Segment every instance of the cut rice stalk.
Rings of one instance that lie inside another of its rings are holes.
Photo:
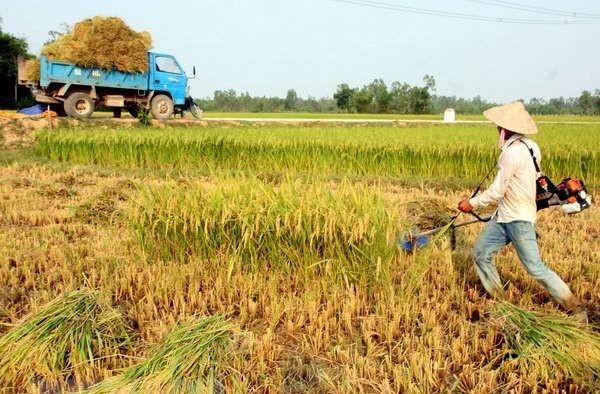
[[[543,371],[549,379],[554,378],[559,374],[583,381],[595,380],[600,383],[600,337],[590,329],[574,320],[564,316],[527,311],[507,302],[500,302],[495,309],[492,323],[501,330],[508,346],[507,353],[502,355],[502,359],[508,359],[502,364],[516,364],[525,371],[531,369]]]
[[[98,380],[106,369],[114,369],[119,363],[122,352],[129,347],[129,336],[127,327],[120,312],[114,309],[102,296],[99,292],[88,290],[79,290],[68,293],[44,306],[39,310],[27,316],[12,329],[0,338],[0,387],[8,387],[21,388],[31,384],[37,384],[47,387],[65,387],[66,380],[74,380],[77,385],[89,384]]]
[[[153,349],[149,351],[150,357],[143,362],[125,370],[120,374],[89,388],[85,393],[90,394],[113,393],[161,393],[166,394],[191,393],[212,393],[218,385],[218,377],[221,363],[227,358],[235,329],[233,324],[225,320],[219,314],[182,325],[174,331],[167,335],[165,339]]]

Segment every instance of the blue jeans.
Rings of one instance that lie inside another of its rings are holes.
[[[500,248],[512,242],[523,265],[527,272],[543,286],[547,289],[554,299],[563,306],[569,308],[576,300],[569,288],[559,276],[542,262],[537,243],[534,225],[527,221],[515,221],[508,223],[499,223],[493,217],[486,225],[479,237],[473,250],[473,256],[475,260],[477,272],[486,291],[492,295],[498,295],[502,293],[503,287],[497,270],[493,262],[493,258]]]

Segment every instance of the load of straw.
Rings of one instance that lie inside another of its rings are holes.
[[[106,369],[113,369],[118,366],[122,358],[121,354],[129,348],[128,330],[120,312],[114,309],[98,292],[78,289],[54,300],[37,311],[24,317],[22,321],[0,338],[0,387],[7,389],[12,388],[16,390],[32,384],[38,384],[44,387],[64,387],[68,379],[81,386],[98,380]]]
[[[423,231],[429,230],[447,225],[450,221],[452,217],[452,211],[443,201],[436,199],[424,199],[422,200],[409,202],[407,206],[407,215],[410,219],[411,225]]]
[[[38,81],[40,78],[40,63],[38,59],[34,58],[32,59],[27,59],[25,62],[25,77],[27,81]]]
[[[116,70],[127,72],[143,72],[148,69],[147,52],[151,47],[151,35],[147,32],[137,32],[133,30],[121,19],[117,17],[105,17],[97,16],[90,19],[86,19],[78,23],[69,31],[43,47],[42,54],[53,60],[64,60],[85,67],[95,67],[103,69]]]
[[[212,393],[219,385],[219,367],[227,355],[235,329],[233,324],[225,320],[218,314],[182,325],[168,335],[162,342],[149,351],[150,357],[144,361],[125,370],[120,374],[97,384],[86,390],[85,394],[118,393],[151,393],[174,394],[185,393],[196,394]]]
[[[547,380],[554,379],[558,374],[582,381],[591,380],[600,383],[600,336],[576,321],[562,316],[538,313],[527,311],[507,302],[502,302],[496,306],[493,315],[492,324],[502,332],[508,346],[506,354],[502,355],[503,363],[512,368],[515,364],[525,372],[532,370],[545,371]]]

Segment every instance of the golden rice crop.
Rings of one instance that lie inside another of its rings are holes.
[[[50,159],[65,162],[115,166],[129,168],[142,168],[205,173],[221,172],[302,175],[398,178],[433,182],[444,187],[465,183],[474,184],[496,164],[498,152],[487,126],[456,125],[400,128],[374,127],[355,128],[327,127],[267,127],[263,128],[241,127],[228,128],[212,127],[184,130],[175,128],[162,130],[95,130],[77,131],[68,129],[39,135],[37,147],[39,154]],[[600,158],[593,139],[600,127],[593,125],[560,127],[545,124],[538,138],[543,153],[542,168],[556,182],[567,176],[582,177],[593,189],[600,179]]]
[[[394,252],[393,242],[397,229],[397,218],[374,193],[342,183],[333,190],[290,181],[276,187],[257,181],[241,182],[236,178],[222,181],[216,188],[196,183],[142,187],[139,196],[132,201],[128,219],[145,249],[154,256],[185,261],[194,257],[210,259],[222,256],[242,264],[243,270],[277,266],[287,271],[310,267],[318,271],[333,266],[334,273],[352,279],[373,277],[386,272]]]

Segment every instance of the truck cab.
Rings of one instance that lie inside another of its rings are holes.
[[[172,99],[174,105],[183,105],[185,101],[188,79],[175,57],[171,55],[149,52],[149,82],[150,90],[157,92],[168,92]]]

